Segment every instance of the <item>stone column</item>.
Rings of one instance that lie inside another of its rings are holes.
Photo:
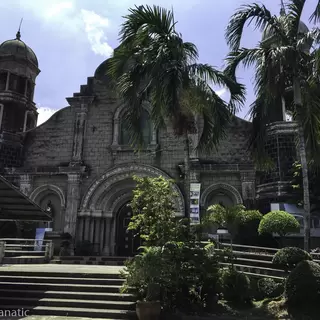
[[[25,110],[24,124],[23,128],[23,132],[27,131],[26,130],[27,125],[28,115],[28,114],[31,112],[27,110],[26,112]]]
[[[242,198],[245,206],[249,209],[251,208],[248,208],[252,205],[255,200],[255,171],[241,171],[240,173],[242,192]]]
[[[119,119],[115,119],[114,122],[113,138],[112,146],[113,145],[118,145],[119,143]]]
[[[0,104],[0,132],[1,130],[2,122],[4,110],[4,105],[2,104]]]
[[[99,218],[95,218],[94,220],[95,224],[94,233],[94,241],[95,245],[97,245],[101,242],[99,242],[100,232],[100,224],[99,224],[101,219]]]
[[[6,86],[5,90],[8,91],[9,89],[10,74],[10,73],[8,70],[6,82]]]
[[[81,175],[78,173],[69,173],[68,176],[67,199],[67,203],[65,215],[65,219],[64,232],[70,233],[73,238],[75,237],[78,211],[80,200],[80,185]]]
[[[90,233],[89,240],[91,243],[92,245],[94,242],[94,235],[95,219],[92,217],[91,216],[90,223]]]
[[[104,243],[105,229],[105,220],[106,219],[102,218],[100,220],[100,251],[102,254],[103,250]]]
[[[112,218],[108,217],[106,220],[105,234],[103,250],[104,255],[109,256],[113,252],[112,245],[111,236]]]
[[[27,174],[23,175],[20,175],[20,191],[26,195],[29,196],[31,192],[32,188],[32,184],[33,178],[31,175]]]
[[[90,224],[90,217],[86,216],[84,219],[84,239],[85,241],[89,241]]]
[[[81,242],[83,241],[84,229],[84,219],[86,218],[82,217],[79,217],[79,224],[77,234],[77,239],[80,243]]]

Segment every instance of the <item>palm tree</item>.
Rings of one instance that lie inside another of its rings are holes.
[[[198,149],[209,150],[218,145],[219,140],[224,136],[231,114],[235,112],[242,103],[244,98],[244,91],[243,87],[210,65],[198,63],[198,49],[193,43],[183,41],[182,36],[176,30],[176,23],[173,12],[157,6],[140,6],[129,10],[129,14],[125,18],[120,31],[120,45],[115,51],[109,63],[109,73],[115,81],[120,96],[128,108],[127,119],[128,130],[132,132],[132,144],[141,145],[141,135],[140,118],[144,101],[148,100],[151,106],[151,117],[156,129],[162,128],[167,124],[172,125],[178,137],[183,137],[185,150],[184,161],[186,213],[189,218],[190,180],[190,173],[189,134],[196,133],[197,129],[195,120],[196,116],[202,117],[203,126],[198,145]],[[231,96],[229,104],[220,98],[212,88],[212,85],[219,85],[229,89]]]
[[[250,107],[250,112],[253,124],[253,132],[251,143],[259,161],[264,158],[264,144],[266,137],[266,128],[268,123],[281,120],[285,121],[285,113],[290,111],[297,126],[297,137],[303,180],[303,203],[305,212],[304,223],[304,244],[305,250],[309,250],[310,231],[310,205],[307,156],[314,157],[319,154],[320,108],[319,81],[319,50],[311,50],[312,44],[318,44],[319,30],[315,29],[309,32],[305,25],[300,20],[306,1],[302,0],[290,0],[286,6],[282,8],[280,17],[275,16],[263,5],[254,4],[241,7],[231,18],[226,30],[226,38],[231,50],[227,60],[226,73],[235,79],[235,75],[238,65],[242,63],[246,67],[255,66],[255,83],[256,99]],[[256,48],[244,48],[240,47],[244,26],[248,23],[254,23],[255,27],[264,30],[265,41],[260,42]]]

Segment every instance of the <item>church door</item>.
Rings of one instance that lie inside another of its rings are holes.
[[[119,211],[117,217],[117,222],[116,243],[117,255],[125,257],[134,256],[137,252],[138,248],[140,245],[140,237],[134,237],[134,233],[132,231],[128,231],[127,228],[129,224],[130,220],[132,216],[132,210],[126,203]]]

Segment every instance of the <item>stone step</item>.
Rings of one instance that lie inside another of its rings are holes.
[[[118,266],[122,266],[124,262],[120,261],[101,261],[79,260],[66,260],[54,259],[49,262],[52,264],[65,264],[84,265],[93,265]]]
[[[70,299],[72,300],[76,299],[87,300],[95,300],[118,301],[123,301],[134,302],[134,297],[130,294],[114,293],[92,292],[84,292],[78,291],[74,292],[70,291],[58,291],[54,290],[50,291],[32,290],[27,290],[5,289],[0,289],[0,297],[3,296],[15,298],[17,297],[24,298],[24,297],[37,298],[39,299],[44,298]]]
[[[21,306],[17,307],[16,305],[7,305],[5,310],[16,310],[20,309],[28,310],[28,315],[34,315],[57,316],[80,317],[96,318],[119,319],[135,319],[136,315],[135,311],[106,309],[107,310],[101,309],[73,308],[58,307],[42,306],[38,306],[31,309],[28,309],[28,306]]]
[[[41,264],[45,263],[45,259],[46,260],[44,256],[17,256],[15,257],[4,257],[2,261],[3,266],[5,264]]]
[[[0,282],[0,288],[5,289],[35,290],[40,290],[45,291],[49,290],[66,291],[99,292],[118,293],[122,286],[112,285],[96,285],[74,284],[69,284],[43,283],[21,282]]]
[[[124,279],[115,279],[101,278],[103,279],[97,278],[89,278],[65,277],[63,274],[59,277],[35,276],[31,276],[25,277],[27,276],[7,275],[0,275],[0,282],[31,282],[35,284],[38,283],[48,283],[53,284],[53,283],[65,285],[66,284],[75,284],[98,285],[109,285],[120,286],[124,283]]]
[[[64,272],[56,272],[48,270],[47,272],[46,270],[40,271],[33,271],[11,270],[3,270],[0,266],[0,275],[9,276],[21,276],[26,278],[27,277],[55,277],[59,278],[63,277],[67,277],[72,278],[70,277],[78,278],[87,279],[85,278],[106,279],[120,279],[120,275],[117,269],[115,272],[110,272],[110,269],[106,267],[106,272],[104,273],[83,273],[85,272],[79,273],[75,272],[75,273],[71,272],[70,269],[69,269]]]
[[[0,303],[3,307],[7,305],[13,305],[21,306],[19,305],[29,306],[29,309],[39,306],[61,307],[70,308],[100,309],[123,310],[135,310],[135,303],[128,301],[116,301],[94,300],[66,299],[58,298],[45,298],[37,299],[39,298],[21,297],[20,298],[14,297],[0,297]]]
[[[127,257],[109,256],[54,256],[52,259],[65,261],[76,260],[96,261],[121,261],[123,262],[129,258]]]
[[[6,248],[5,253],[5,257],[9,257],[26,256],[45,256],[45,251],[41,251],[25,250],[7,250]]]

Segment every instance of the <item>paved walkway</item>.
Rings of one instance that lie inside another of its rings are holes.
[[[17,264],[15,265],[6,265],[0,266],[0,271],[22,271],[42,272],[73,273],[100,274],[104,273],[115,274],[119,274],[120,270],[124,270],[122,266],[116,266],[84,265],[52,264]]]

